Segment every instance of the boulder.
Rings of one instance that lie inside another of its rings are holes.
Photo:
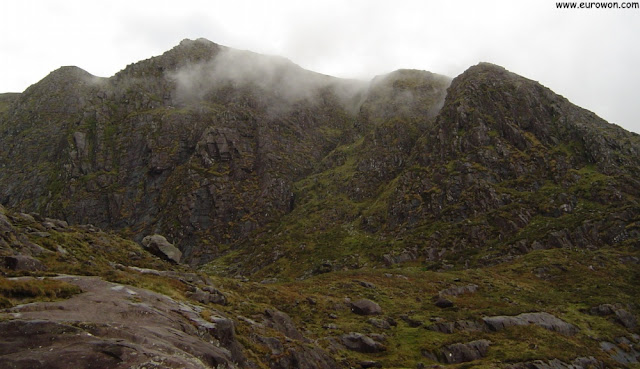
[[[487,340],[477,340],[466,343],[458,343],[446,346],[440,350],[440,361],[449,364],[462,363],[480,359],[486,356],[491,342]]]
[[[367,322],[377,328],[382,329],[391,329],[391,326],[387,320],[381,319],[370,318]]]
[[[10,270],[17,271],[41,271],[46,270],[46,266],[36,259],[25,255],[14,255],[12,256],[5,256],[0,259],[0,266]]]
[[[376,315],[382,313],[382,308],[376,303],[370,300],[366,299],[361,299],[357,301],[352,303],[351,304],[351,310],[355,313],[361,315]]]
[[[191,293],[188,297],[204,304],[212,303],[222,305],[226,305],[227,301],[226,296],[219,291],[213,288],[207,286],[202,289],[196,287],[195,291]]]
[[[181,251],[167,241],[165,237],[157,234],[146,236],[142,241],[143,247],[153,254],[165,260],[178,264],[182,256]]]
[[[460,320],[453,322],[437,322],[429,326],[428,329],[438,332],[442,333],[451,334],[458,331],[463,332],[471,332],[486,331],[487,329],[486,325],[481,321],[480,322],[471,320]]]
[[[453,305],[454,305],[452,301],[446,298],[440,296],[436,298],[435,302],[435,306],[439,307],[440,308],[446,308],[453,307]]]
[[[498,331],[511,326],[517,326],[534,324],[546,329],[560,333],[569,336],[576,334],[579,330],[574,326],[546,312],[537,312],[533,313],[525,313],[514,316],[503,316],[485,317],[482,319],[491,331]]]
[[[347,349],[363,353],[375,353],[379,352],[386,351],[386,347],[381,343],[376,341],[372,338],[363,334],[355,332],[351,332],[351,333],[341,336],[341,342]]]

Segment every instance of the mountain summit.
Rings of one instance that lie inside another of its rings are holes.
[[[472,361],[512,368],[579,368],[624,365],[637,361],[638,262],[640,238],[640,136],[613,125],[537,83],[492,64],[480,63],[454,78],[417,70],[398,70],[366,82],[336,78],[306,70],[283,58],[240,51],[202,39],[186,40],[164,54],[130,65],[110,78],[98,78],[77,67],[61,67],[20,94],[0,94],[0,189],[2,242],[0,248],[7,275],[54,273],[98,275],[102,281],[61,277],[50,283],[84,307],[93,304],[80,290],[102,295],[109,289],[122,291],[122,283],[156,291],[130,290],[142,307],[161,300],[156,293],[190,301],[188,307],[173,300],[148,308],[166,318],[154,320],[167,367],[327,368],[340,367],[425,367],[425,363],[455,364]],[[129,351],[152,355],[153,347],[133,340],[124,348],[94,349],[96,357],[139,365]],[[98,316],[86,316],[72,328],[100,336],[104,345],[117,330]],[[103,312],[123,318],[128,296],[117,297],[117,309]],[[180,325],[189,344],[181,345],[167,333]],[[11,307],[24,301],[7,291],[0,303]],[[32,323],[8,321],[7,332],[17,332]],[[4,291],[18,289],[7,279]],[[67,319],[55,316],[55,329]],[[211,311],[211,303],[229,307]],[[60,302],[63,311],[75,303]],[[26,363],[12,357],[6,363]],[[242,338],[236,341],[234,323]],[[215,349],[204,341],[219,342]],[[516,337],[528,337],[526,346]]]

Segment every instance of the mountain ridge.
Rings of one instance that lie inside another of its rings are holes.
[[[422,71],[401,69],[363,84],[306,71],[286,59],[233,50],[203,39],[186,40],[163,54],[131,65],[107,79],[96,77],[76,67],[62,67],[25,91],[5,112],[3,164],[7,169],[1,179],[3,204],[79,222],[124,230],[124,234],[139,240],[148,233],[163,233],[178,245],[188,260],[200,264],[246,247],[257,250],[254,236],[273,231],[273,227],[300,228],[295,218],[286,226],[278,222],[297,208],[309,220],[323,213],[331,226],[353,227],[364,238],[392,239],[406,233],[405,247],[380,245],[363,263],[384,263],[395,251],[415,256],[444,252],[425,250],[423,239],[442,233],[433,228],[440,218],[447,233],[460,235],[447,243],[469,242],[462,221],[477,222],[475,245],[503,237],[504,215],[497,214],[524,201],[528,208],[515,210],[522,224],[509,223],[513,233],[523,233],[535,216],[548,217],[551,200],[539,203],[524,192],[544,189],[571,200],[566,205],[573,209],[581,197],[566,191],[587,185],[584,175],[606,179],[598,194],[632,211],[625,218],[636,238],[638,168],[635,164],[640,148],[638,136],[611,125],[538,84],[489,63],[480,63],[454,79]],[[318,190],[307,183],[320,180],[334,199],[321,195],[313,200],[303,193]],[[35,150],[26,160],[17,155],[25,148]],[[349,243],[350,236],[341,235],[335,241]],[[599,202],[594,196],[584,194],[585,201]],[[316,201],[317,214],[306,208]],[[514,194],[511,183],[523,183]],[[586,212],[574,220],[588,221]],[[329,248],[330,238],[318,244]],[[36,142],[20,144],[25,137]],[[322,230],[312,238],[327,236]],[[280,240],[287,247],[291,241]]]
[[[453,79],[426,71],[399,70],[366,82],[340,79],[305,70],[284,59],[235,50],[202,39],[184,41],[164,54],[130,65],[110,78],[98,78],[77,67],[61,67],[20,94],[0,94],[0,366],[15,367],[221,368],[286,369],[471,367],[580,369],[616,367],[635,368],[639,359],[640,213],[640,136],[604,121],[538,83],[488,63],[477,64]]]

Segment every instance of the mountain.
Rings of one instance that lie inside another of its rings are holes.
[[[150,323],[159,335],[166,367],[242,367],[255,368],[414,367],[431,363],[456,364],[471,361],[490,367],[581,368],[631,364],[639,357],[637,329],[640,228],[640,136],[608,123],[537,83],[492,64],[480,63],[454,78],[417,70],[399,70],[366,82],[336,78],[305,70],[285,59],[236,50],[201,39],[185,40],[165,54],[130,65],[109,79],[96,77],[77,67],[61,67],[20,94],[0,94],[0,200],[3,206],[1,254],[4,276],[91,275],[73,280],[55,276],[46,287],[31,279],[29,288],[63,292],[15,294],[17,279],[3,278],[8,332],[16,332],[34,322],[11,320],[27,313],[21,304],[33,301],[36,312],[58,303],[62,310],[95,304],[83,291],[96,294],[130,285],[140,301],[118,300],[119,311],[103,311],[110,316],[128,316],[131,302],[151,306],[148,314],[166,314],[184,303],[185,314]],[[104,349],[118,324],[128,325],[127,319],[110,324],[94,316],[86,316],[72,325],[102,341],[82,343],[107,367],[143,365],[131,352],[153,356],[153,348],[122,333],[115,335],[129,342],[115,353]],[[167,337],[179,325],[190,343],[184,347]],[[156,233],[171,255],[145,248]],[[0,359],[12,365],[31,365],[0,350]],[[63,315],[45,318],[59,330],[70,318]],[[222,351],[206,349],[206,340],[218,341]],[[160,307],[157,292],[174,300]],[[215,323],[233,327],[223,332],[207,326]],[[4,348],[18,345],[3,335]],[[40,363],[52,360],[43,354]]]

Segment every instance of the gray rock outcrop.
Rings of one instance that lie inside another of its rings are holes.
[[[366,299],[361,299],[352,303],[351,304],[351,310],[355,313],[361,315],[376,315],[382,313],[382,308],[376,302]]]
[[[439,360],[444,363],[451,364],[467,362],[480,359],[486,356],[491,342],[487,340],[477,340],[466,343],[457,343],[443,347],[440,351]]]
[[[484,317],[483,320],[490,330],[495,331],[499,331],[511,326],[518,326],[534,324],[543,328],[569,336],[575,335],[578,331],[576,327],[546,312],[537,312],[533,313],[525,313],[514,316],[502,316]]]
[[[104,281],[96,277],[64,276],[57,279],[76,285],[85,292],[62,301],[36,303],[17,306],[7,310],[15,319],[0,322],[0,368],[52,367],[86,368],[147,367],[202,369],[213,367],[236,368],[236,364],[245,362],[241,344],[235,339],[232,321],[215,311],[207,321],[201,317],[198,308],[151,291]],[[58,362],[61,366],[50,366]]]
[[[341,336],[341,341],[344,346],[348,349],[354,351],[365,353],[375,353],[379,352],[386,351],[386,347],[381,343],[368,336],[361,333],[353,332]]]
[[[156,235],[150,235],[143,238],[142,243],[145,249],[146,249],[153,254],[165,260],[179,264],[182,256],[182,252],[166,240],[167,239],[163,236],[155,234]]]

